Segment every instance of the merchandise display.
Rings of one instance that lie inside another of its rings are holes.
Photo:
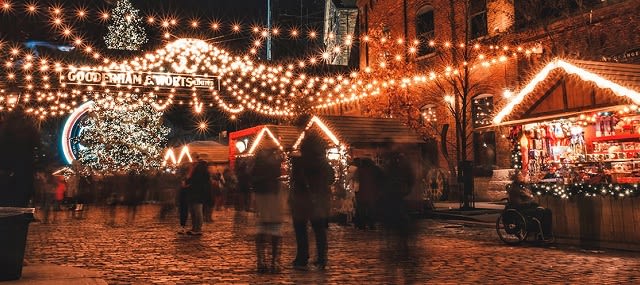
[[[549,183],[569,185],[624,184],[635,184],[640,183],[640,114],[637,106],[633,105],[616,112],[585,113],[575,117],[535,123],[513,127],[511,134],[511,142],[518,144],[513,147],[514,155],[520,155],[519,164],[514,167],[521,169],[527,176],[530,183]]]

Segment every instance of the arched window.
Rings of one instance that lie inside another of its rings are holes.
[[[416,37],[420,43],[418,47],[417,54],[419,56],[423,56],[435,52],[435,49],[428,43],[433,40],[434,40],[435,34],[434,7],[426,5],[428,6],[424,6],[418,10],[416,18]]]
[[[472,107],[472,112],[473,124],[474,128],[489,125],[491,122],[491,114],[493,113],[494,109],[493,99],[493,95],[489,94],[481,94],[473,98]]]
[[[425,105],[420,108],[423,121],[426,124],[430,123],[434,124],[437,123],[437,119],[436,106],[435,104],[428,104],[426,105]]]
[[[495,131],[489,131],[479,132],[477,131],[473,133],[473,146],[474,156],[475,174],[478,176],[491,176],[493,167],[496,163],[496,146]],[[491,117],[494,107],[492,94],[481,94],[473,98],[472,105],[472,116],[474,129],[475,128],[491,124]]]

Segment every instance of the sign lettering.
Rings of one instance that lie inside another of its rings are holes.
[[[69,70],[60,75],[60,83],[79,85],[96,85],[107,86],[130,85],[134,87],[160,87],[183,88],[213,88],[219,90],[219,78],[212,76],[180,74],[148,72],[132,72]]]

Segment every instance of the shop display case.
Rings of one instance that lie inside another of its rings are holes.
[[[519,143],[519,148],[522,158],[522,169],[532,183],[587,184],[593,185],[602,183],[617,184],[633,184],[640,183],[640,119],[637,108],[625,108],[618,112],[602,112],[590,114],[582,114],[575,117],[514,127],[512,134],[516,134],[520,137],[512,140]]]

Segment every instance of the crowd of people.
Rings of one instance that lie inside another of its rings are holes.
[[[207,162],[197,157],[194,162],[178,168],[171,181],[162,178],[163,182],[153,182],[159,178],[133,172],[116,177],[88,178],[73,175],[57,175],[41,172],[36,177],[40,191],[39,199],[44,222],[48,221],[50,212],[62,209],[65,200],[73,199],[75,205],[97,202],[104,203],[111,212],[111,223],[116,224],[116,208],[122,205],[128,207],[132,223],[138,205],[150,198],[155,198],[162,203],[161,219],[176,208],[179,218],[178,234],[197,236],[203,235],[203,224],[214,223],[213,211],[233,207],[238,213],[255,211],[256,221],[255,243],[258,273],[279,272],[281,268],[282,229],[285,221],[291,221],[295,233],[296,253],[290,264],[296,269],[303,270],[310,268],[324,269],[328,261],[328,226],[332,214],[334,185],[339,175],[326,155],[327,146],[325,141],[317,135],[309,134],[301,143],[298,151],[285,154],[280,148],[274,145],[263,145],[251,158],[237,160],[233,169],[227,167],[221,172],[210,167]],[[376,163],[368,158],[355,158],[349,166],[347,179],[356,195],[352,199],[355,206],[353,224],[360,229],[374,229],[380,225],[398,234],[406,236],[410,228],[408,215],[403,200],[413,187],[413,171],[404,155],[396,154],[385,158],[383,163]],[[316,259],[310,262],[310,256],[308,230],[309,226],[314,233]]]
[[[293,268],[303,270],[310,268],[310,264],[315,268],[324,269],[328,261],[328,244],[327,233],[331,212],[332,186],[335,182],[337,174],[326,156],[327,143],[317,135],[309,134],[302,142],[298,151],[286,154],[275,145],[263,145],[250,160],[237,160],[234,171],[227,169],[222,173],[210,173],[205,162],[200,160],[181,172],[183,179],[179,192],[180,234],[202,235],[202,223],[211,217],[208,208],[216,208],[216,197],[231,199],[237,211],[246,211],[250,209],[256,213],[256,231],[255,242],[258,272],[279,272],[281,267],[282,228],[285,221],[291,219],[296,241],[296,254],[292,262]],[[353,220],[356,226],[363,229],[371,229],[379,225],[400,236],[408,237],[410,227],[409,216],[403,200],[411,191],[415,179],[412,167],[404,156],[396,153],[385,158],[385,162],[379,166],[369,158],[355,159],[350,167],[349,182],[356,192],[355,202],[357,206]],[[310,227],[315,238],[316,256],[314,261],[310,263],[308,227]],[[191,229],[187,230],[187,218],[191,215]]]

